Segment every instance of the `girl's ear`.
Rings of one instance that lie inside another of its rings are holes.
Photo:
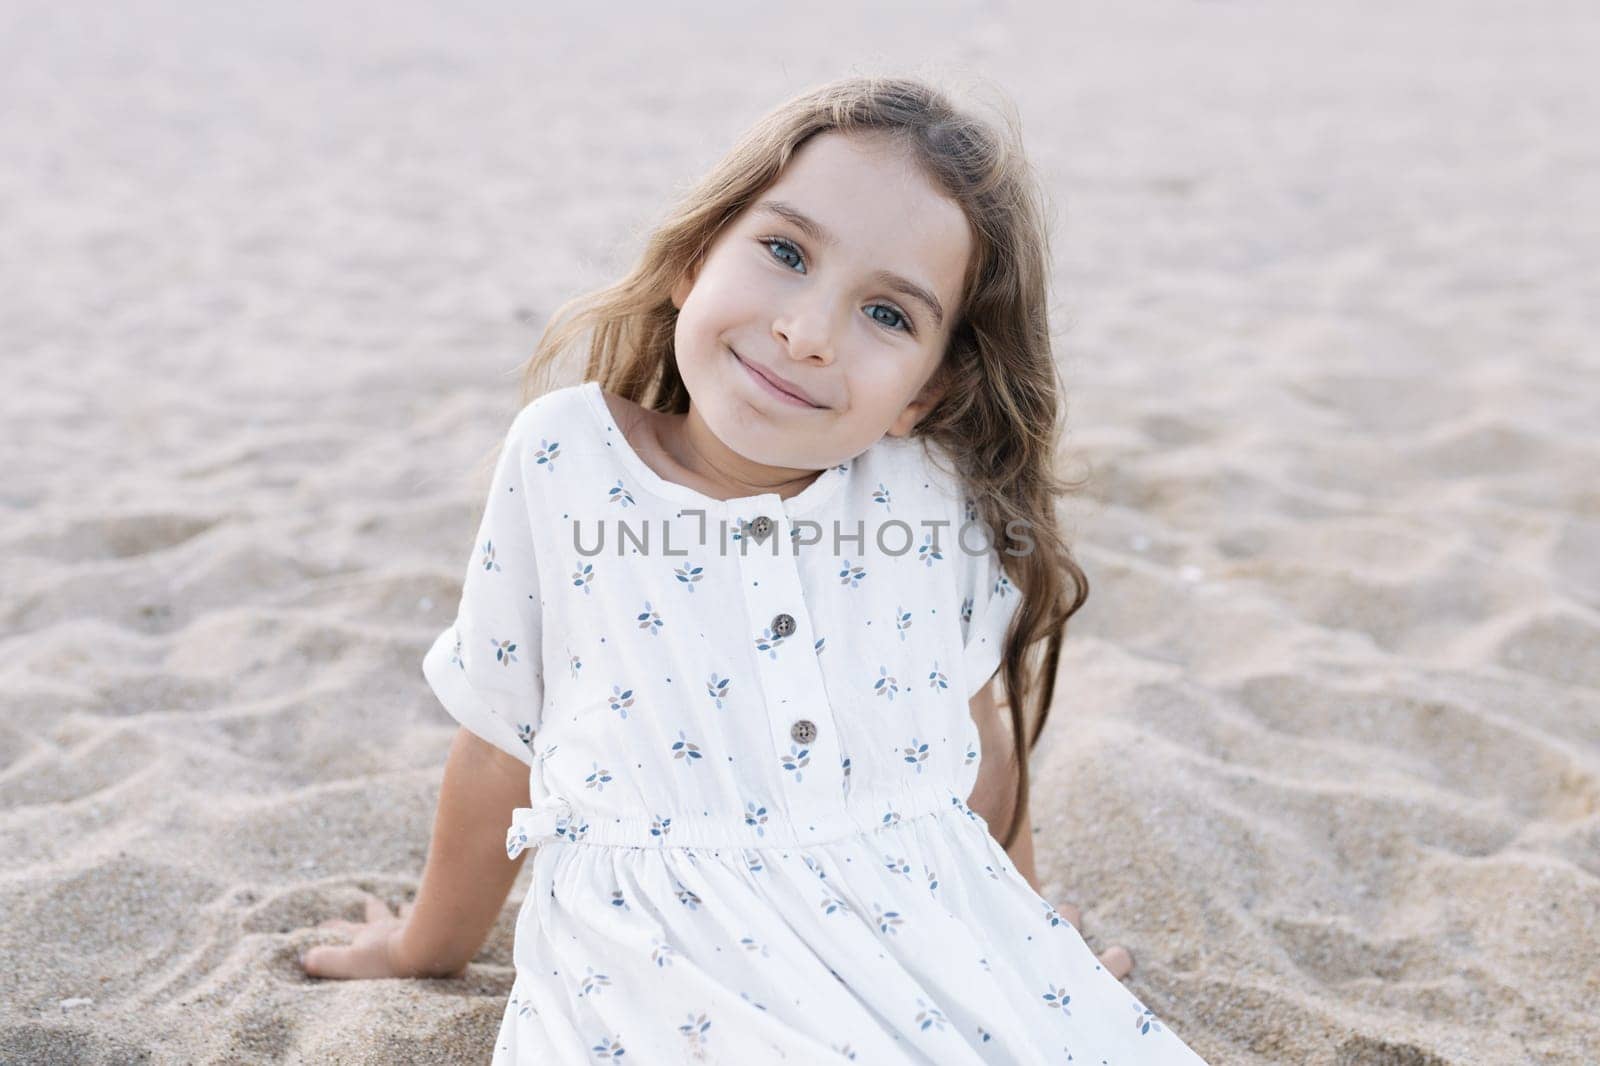
[[[914,399],[901,411],[887,431],[888,435],[900,437],[909,436],[913,429],[944,397],[949,388],[942,365],[933,373]]]

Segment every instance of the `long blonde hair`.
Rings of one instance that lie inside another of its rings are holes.
[[[947,350],[936,374],[944,396],[912,432],[950,457],[998,545],[1018,521],[1035,543],[1031,553],[999,556],[1022,599],[1004,642],[1002,677],[1018,759],[1017,790],[1001,842],[1011,848],[1030,789],[1029,758],[1048,717],[1066,622],[1087,599],[1089,584],[1062,537],[1055,509],[1058,498],[1080,486],[1057,477],[1056,454],[1061,393],[1048,324],[1049,250],[1041,192],[1022,150],[1017,120],[1008,109],[1004,131],[958,106],[944,93],[914,78],[868,75],[837,79],[796,96],[767,113],[680,199],[650,236],[634,269],[614,284],[575,298],[557,308],[524,370],[523,403],[555,387],[551,377],[557,357],[588,333],[588,362],[582,378],[652,410],[683,415],[691,403],[675,362],[673,286],[712,244],[720,231],[776,180],[794,153],[811,137],[830,130],[887,136],[910,153],[930,180],[964,210],[975,243]]]

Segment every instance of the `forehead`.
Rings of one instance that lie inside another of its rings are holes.
[[[813,137],[799,148],[780,175],[755,201],[778,199],[795,207],[821,225],[838,242],[811,252],[868,272],[884,269],[901,274],[937,293],[948,312],[957,306],[972,242],[969,224],[962,209],[927,178],[905,149],[882,137],[831,131]],[[751,225],[772,225],[778,221],[775,215],[751,209]]]

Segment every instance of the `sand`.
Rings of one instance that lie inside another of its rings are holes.
[[[486,1062],[512,974],[511,925],[523,883],[466,978],[448,982],[315,983],[295,966],[319,919],[358,916],[362,888],[399,902],[416,888],[451,723],[421,678],[420,657],[453,610],[483,492],[474,474],[517,408],[517,369],[555,305],[618,274],[661,207],[770,102],[854,69],[965,69],[1011,92],[1056,208],[1057,318],[1071,407],[1065,454],[1090,483],[1067,507],[1093,593],[1070,630],[1053,718],[1037,754],[1036,851],[1050,897],[1083,905],[1090,943],[1130,946],[1135,992],[1212,1064],[1565,1064],[1600,1061],[1600,293],[1600,104],[1592,71],[1600,19],[1585,3],[893,5],[868,16],[849,11],[522,13],[470,6],[274,4],[255,16],[178,4],[82,9],[18,0],[0,16],[0,414],[0,960],[0,1062]]]

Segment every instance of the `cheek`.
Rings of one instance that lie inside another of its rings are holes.
[[[784,291],[781,278],[773,272],[755,269],[751,266],[729,263],[723,265],[708,281],[705,291],[707,307],[713,315],[720,318],[770,314],[776,311]]]

